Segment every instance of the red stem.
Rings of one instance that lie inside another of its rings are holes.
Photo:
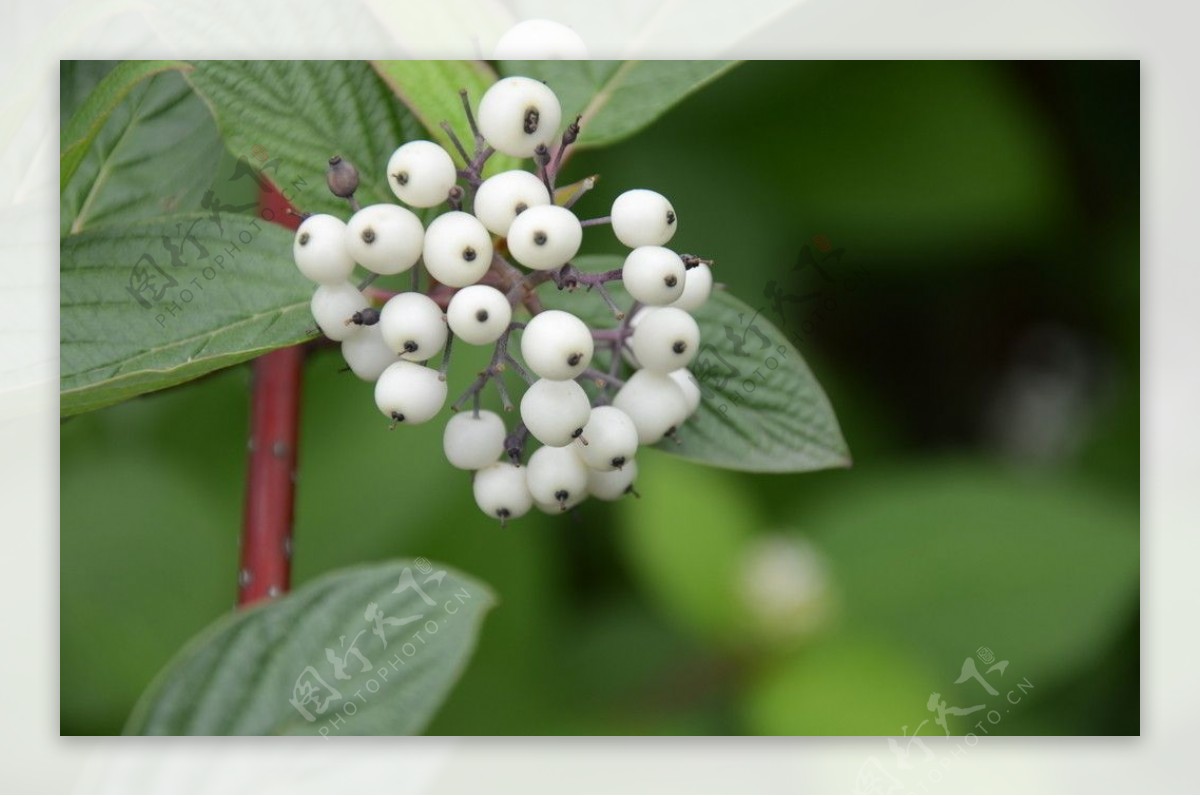
[[[245,509],[241,551],[238,604],[243,606],[287,592],[289,588],[295,479],[302,371],[305,351],[297,346],[274,351],[255,360]]]
[[[270,352],[254,360],[250,436],[239,579],[238,606],[245,606],[286,593],[290,585],[294,499],[294,477],[296,469],[304,350],[301,345]],[[270,210],[278,223],[292,227],[298,226],[299,219],[287,213],[288,203],[275,189],[264,189],[260,196],[260,204],[264,211]]]

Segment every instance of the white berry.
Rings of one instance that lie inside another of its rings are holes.
[[[685,288],[686,270],[682,260],[674,251],[657,245],[644,245],[635,249],[626,257],[622,270],[622,282],[632,297],[648,306],[662,306],[672,303],[681,297]]]
[[[677,299],[668,305],[693,313],[707,302],[713,287],[713,276],[710,268],[707,264],[701,263],[686,270],[683,292]]]
[[[473,481],[473,492],[476,503],[485,514],[499,519],[502,525],[508,520],[517,518],[525,514],[532,508],[533,500],[527,485],[526,468],[507,462],[495,462],[476,472]]]
[[[360,327],[349,322],[355,313],[369,307],[369,301],[350,281],[336,284],[321,284],[315,291],[310,303],[310,308],[314,319],[325,336],[334,341],[341,341],[358,332]]]
[[[532,498],[540,504],[558,505],[561,510],[566,510],[568,502],[587,496],[588,469],[572,447],[557,447],[543,446],[530,456],[527,467],[527,481]]]
[[[638,445],[638,432],[633,420],[621,410],[613,406],[600,406],[593,409],[580,437],[573,444],[577,453],[589,468],[603,471],[620,469],[635,456]]]
[[[563,266],[577,254],[582,242],[582,227],[578,218],[568,209],[555,205],[543,205],[526,210],[515,218],[508,232],[507,241],[510,252],[519,263],[534,270],[551,270]]]
[[[460,211],[452,211],[436,217],[425,232],[423,254],[425,267],[432,277],[443,284],[453,287],[463,287],[476,283],[486,272],[491,264],[493,253],[492,239],[488,231],[473,215]]]
[[[507,30],[494,47],[493,58],[497,60],[585,60],[589,57],[587,48],[582,38],[572,29],[558,22],[540,19],[531,19],[517,23]]]
[[[667,373],[680,387],[684,395],[688,408],[689,417],[696,412],[700,405],[702,397],[702,393],[698,381],[693,373],[685,368],[681,368]]]
[[[451,417],[445,428],[443,438],[443,449],[449,463],[456,468],[467,470],[479,470],[495,462],[503,454],[506,431],[503,421],[495,412],[480,410],[477,417],[473,412],[462,412]]]
[[[310,280],[323,284],[336,284],[346,281],[354,269],[354,260],[346,246],[346,224],[336,217],[325,214],[316,214],[306,218],[297,229],[293,245],[294,260],[301,273]]]
[[[383,414],[394,422],[412,425],[426,422],[439,412],[447,399],[447,385],[436,370],[404,359],[391,365],[382,373],[375,386],[375,398],[377,406]]]
[[[419,362],[426,361],[444,348],[448,332],[441,308],[428,296],[415,292],[405,292],[394,296],[386,302],[381,311],[379,323],[383,339],[390,348],[404,359]]]
[[[457,170],[451,157],[441,146],[429,141],[413,141],[400,146],[390,157],[387,167],[388,182],[396,196],[408,206],[420,208],[433,207],[447,200],[451,188],[455,186],[457,179]]]
[[[630,336],[630,347],[640,366],[645,369],[665,374],[686,366],[697,356],[700,340],[700,331],[698,325],[691,315],[680,309],[672,307],[655,307],[647,310]]]
[[[589,471],[588,490],[589,495],[605,501],[612,501],[617,500],[630,493],[633,484],[637,476],[637,460],[630,460],[619,470],[600,471],[596,470]]]
[[[544,445],[558,447],[568,445],[582,433],[592,411],[587,394],[579,384],[573,381],[555,381],[540,378],[526,390],[520,402],[520,411],[522,420],[532,436]]]
[[[341,352],[345,361],[355,375],[365,381],[375,382],[386,368],[398,360],[398,356],[384,341],[378,323],[368,326],[363,326],[360,331],[344,339],[341,344]]]
[[[594,341],[586,324],[576,316],[562,310],[546,310],[534,316],[525,327],[521,340],[521,351],[523,359],[533,372],[544,379],[563,380],[573,379],[589,366],[594,350]]]
[[[461,339],[473,345],[486,345],[495,342],[504,332],[511,321],[512,307],[504,294],[495,288],[487,285],[471,285],[456,292],[449,302],[446,315],[450,330]]]
[[[487,179],[478,188],[472,206],[474,214],[489,231],[500,236],[507,236],[514,219],[527,209],[551,204],[551,198],[544,182],[533,173],[522,170],[512,170],[499,173]]]
[[[401,273],[412,268],[421,256],[425,229],[415,214],[403,207],[393,204],[377,204],[363,208],[354,214],[346,226],[347,248],[353,259],[365,268],[377,274],[386,275]]]
[[[542,83],[527,77],[508,77],[498,81],[489,88],[480,101],[477,115],[478,125],[486,140],[497,150],[505,154],[520,158],[531,157],[539,144],[549,144],[556,136],[561,119],[561,106],[554,92]]]
[[[650,245],[664,245],[674,236],[678,223],[674,209],[668,200],[659,193],[644,189],[633,189],[618,195],[612,206],[611,223],[614,233],[623,244],[631,248]]]
[[[624,411],[633,421],[638,430],[639,444],[652,446],[683,423],[688,416],[688,406],[682,390],[669,376],[646,370],[639,370],[630,377],[614,397],[612,405]]]

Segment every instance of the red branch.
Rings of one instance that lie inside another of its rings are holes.
[[[289,589],[294,505],[294,476],[296,471],[302,373],[304,350],[300,345],[271,352],[254,360],[250,436],[239,579],[238,606],[245,606],[286,593]],[[264,216],[290,227],[298,226],[298,219],[286,213],[289,204],[276,190],[262,191],[260,202]]]
[[[294,499],[294,475],[296,467],[302,369],[304,353],[301,347],[288,347],[259,357],[253,364],[253,386],[251,424],[238,603],[243,606],[284,593],[289,589]]]

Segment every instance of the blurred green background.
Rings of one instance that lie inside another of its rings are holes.
[[[927,703],[933,692],[949,707],[1003,709],[989,734],[1136,734],[1139,730],[1139,68],[1137,62],[765,62],[743,64],[622,145],[574,158],[564,179],[602,175],[580,214],[600,216],[621,189],[647,186],[670,196],[680,216],[679,248],[716,259],[718,279],[790,334],[828,392],[854,456],[853,469],[788,477],[709,470],[651,450],[641,455],[640,500],[587,505],[568,519],[530,515],[502,531],[472,504],[469,475],[452,469],[440,453],[440,423],[387,434],[366,384],[343,372],[335,349],[316,352],[306,366],[294,582],[346,565],[402,556],[437,558],[493,584],[502,602],[485,623],[477,654],[429,731],[444,734],[942,734]],[[243,365],[176,389],[68,420],[61,427],[61,731],[66,734],[116,733],[148,681],[186,640],[233,606],[246,447],[249,370]],[[951,714],[948,730],[964,734],[987,713]],[[969,657],[998,695],[961,676]],[[620,250],[609,232],[596,231],[590,250]],[[790,297],[778,315],[765,291],[772,282]],[[455,361],[462,386],[475,368]]]

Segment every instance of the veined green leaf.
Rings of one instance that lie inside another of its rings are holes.
[[[62,186],[60,202],[60,235],[73,234],[98,225],[136,221],[178,212],[199,211],[207,197],[210,204],[228,199],[227,179],[219,181],[218,168],[224,148],[208,109],[178,72],[168,71],[153,75],[133,88],[112,112],[92,142],[70,180]],[[103,62],[76,62],[63,66],[65,80],[69,68],[77,82],[86,80],[87,73],[104,69],[109,65]],[[225,202],[228,209],[242,211],[256,207],[253,194],[249,205]]]
[[[88,97],[63,130],[60,142],[60,188],[65,187],[86,155],[92,143],[112,113],[138,84],[149,77],[170,70],[187,70],[188,64],[178,61],[124,61],[108,74]]]
[[[346,201],[331,194],[324,180],[329,158],[338,154],[357,168],[361,180],[356,196],[363,205],[396,201],[386,182],[386,163],[392,152],[405,141],[425,137],[420,124],[392,95],[389,89],[365,61],[197,61],[186,77],[210,106],[229,151],[275,185],[300,212],[328,212],[345,218],[350,212]]]
[[[726,292],[716,289],[708,301],[693,314],[701,328],[701,348],[691,367],[703,392],[701,406],[680,431],[680,444],[666,439],[657,446],[662,450],[728,469],[762,472],[797,472],[849,466],[850,456],[835,415],[822,388],[791,341],[758,310]],[[612,315],[598,297],[557,293],[552,288],[541,291],[545,304],[583,316],[594,329],[615,325]],[[576,264],[586,271],[602,271],[621,266],[619,258],[609,256],[577,257]],[[608,288],[622,307],[631,304],[623,289],[614,285]]]
[[[441,126],[442,121],[448,122],[461,144],[471,153],[475,137],[466,118],[459,91],[465,89],[474,110],[482,96],[498,77],[484,61],[440,60],[395,60],[370,62],[374,69],[397,96],[425,127],[432,139],[444,147],[460,164],[462,159],[449,136]],[[488,160],[486,174],[520,167],[521,161],[495,152]]]
[[[421,558],[346,569],[321,577],[286,596],[225,617],[193,640],[155,681],[137,705],[125,730],[126,734],[161,735],[395,735],[418,733],[424,728],[456,682],[473,651],[482,620],[495,601],[489,589],[476,580]]]
[[[64,238],[60,247],[61,413],[65,416],[115,403],[139,394],[175,385],[283,346],[305,341],[313,323],[309,309],[312,287],[291,263],[291,232],[258,218],[233,214],[219,217],[192,214],[170,217],[139,224],[93,230]]]

